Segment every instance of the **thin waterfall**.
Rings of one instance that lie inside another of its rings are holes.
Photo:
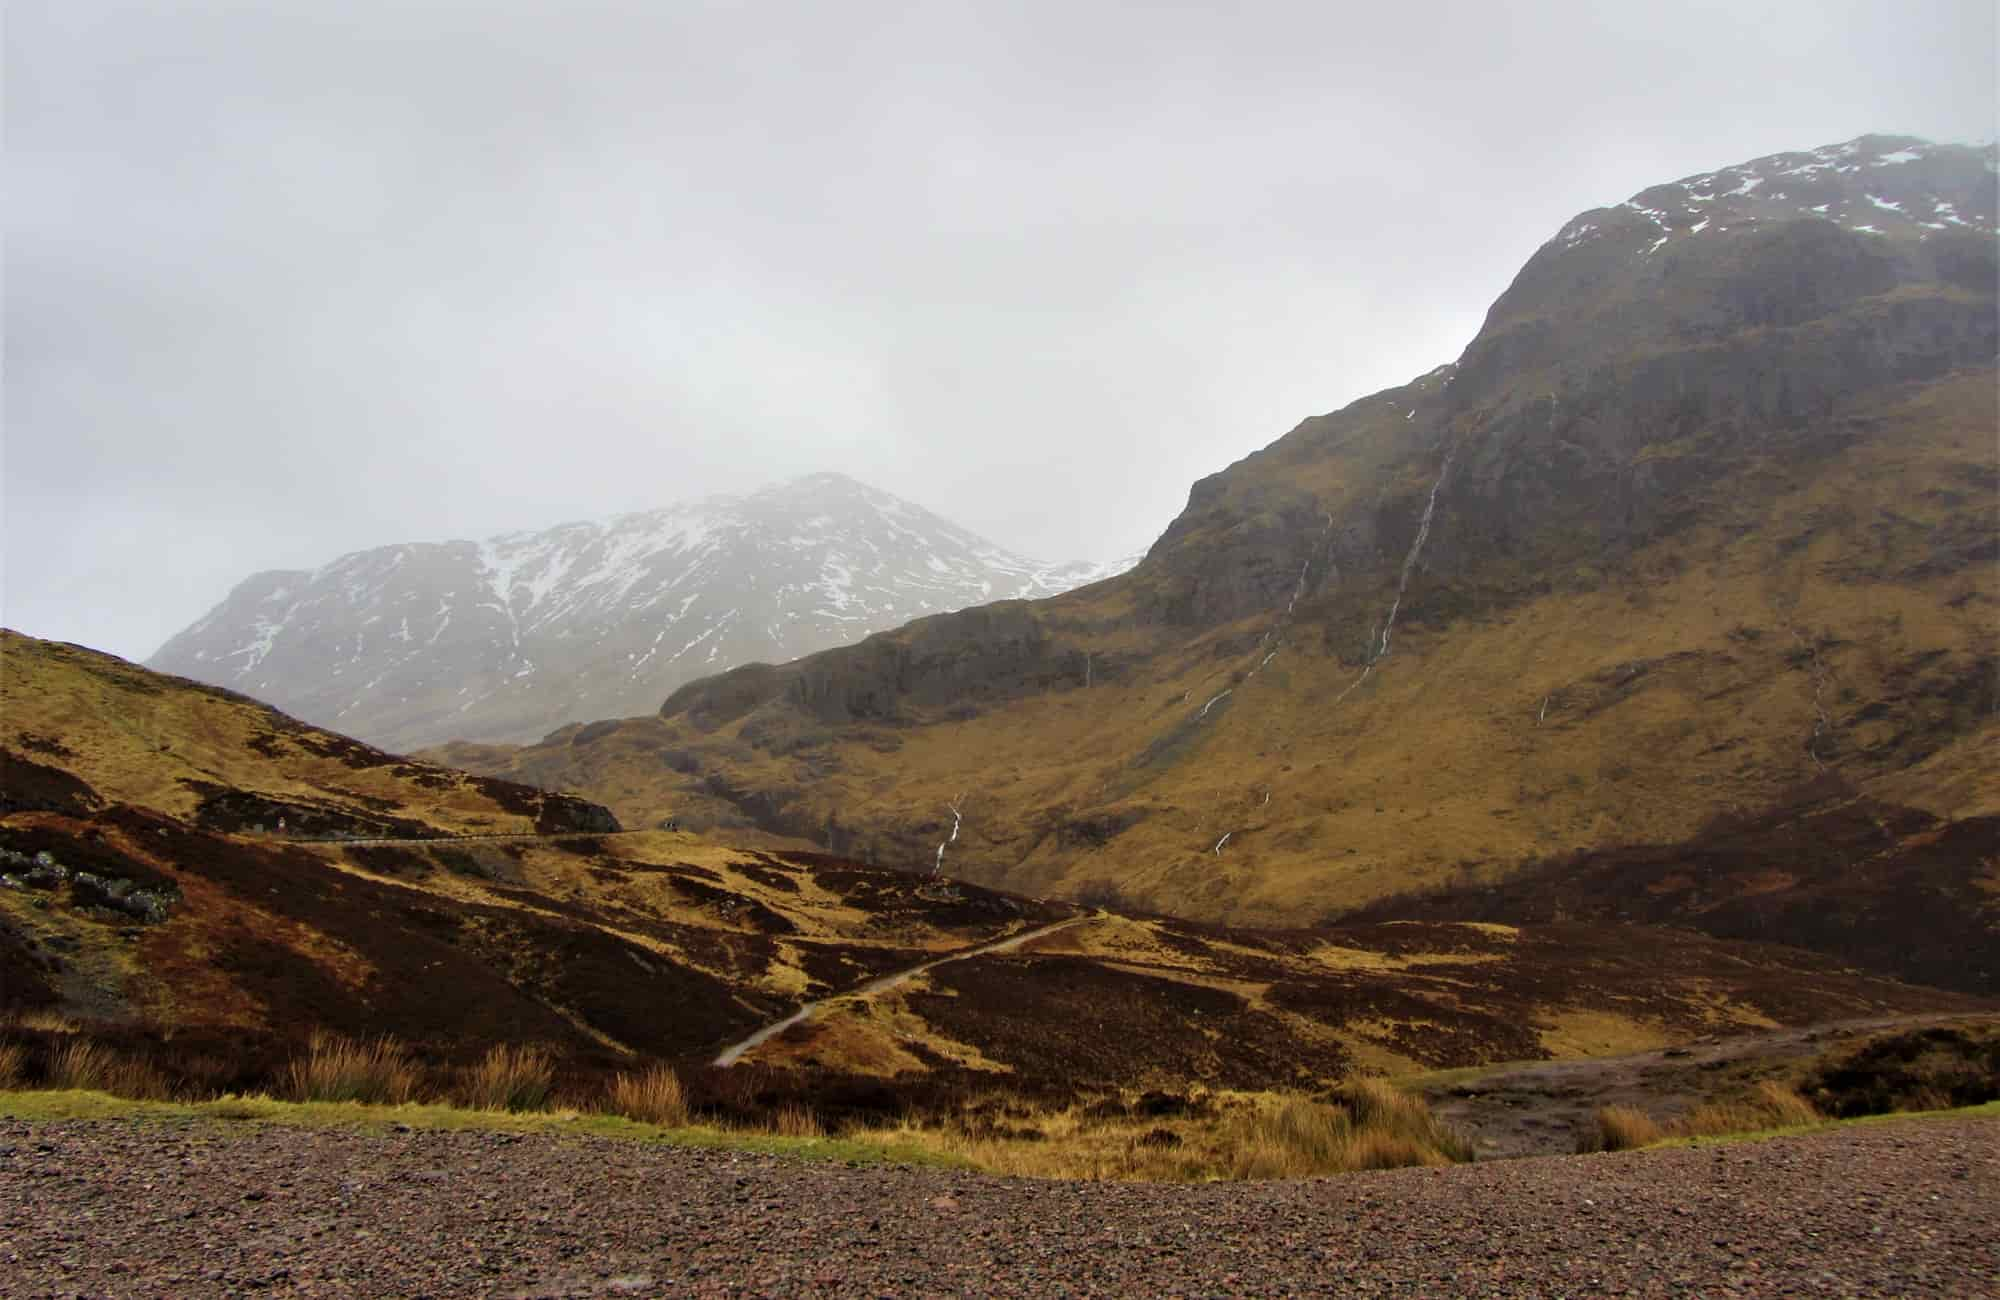
[[[1267,645],[1271,647],[1243,677],[1240,685],[1255,677],[1276,658],[1284,643],[1283,637],[1294,616],[1297,604],[1307,593],[1312,557],[1310,553],[1302,564],[1286,606],[1259,640],[1258,649]],[[1330,552],[1334,517],[1329,513],[1324,515],[1324,529],[1317,550]],[[1214,705],[1234,691],[1230,687],[1210,698],[1192,718],[1197,721],[1205,717]]]
[[[932,876],[941,875],[943,861],[947,847],[955,842],[958,837],[962,822],[961,804],[964,796],[960,795],[947,805],[954,819],[949,836],[938,846]]]
[[[1439,493],[1451,466],[1455,452],[1446,455],[1430,491],[1420,519],[1418,530],[1401,568],[1397,590],[1379,631],[1379,641],[1375,643],[1359,677],[1335,699],[1336,705],[1366,680],[1375,665],[1388,654],[1393,627],[1403,598],[1431,529]],[[1376,640],[1371,633],[1371,643]]]

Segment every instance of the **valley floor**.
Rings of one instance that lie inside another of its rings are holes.
[[[0,1121],[0,1273],[16,1296],[379,1295],[1245,1295],[1294,1294],[1970,1295],[1999,1293],[2000,1119],[1955,1117],[1848,1127],[1737,1145],[1517,1160],[1296,1182],[1176,1186],[1036,1181],[916,1168],[840,1166],[752,1154],[590,1139],[429,1130],[395,1134],[155,1123]]]

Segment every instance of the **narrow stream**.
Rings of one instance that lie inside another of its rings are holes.
[[[1093,915],[1070,918],[1031,930],[936,957],[917,965],[879,977],[831,998],[808,1002],[783,1019],[761,1028],[745,1039],[723,1050],[712,1063],[719,1068],[727,1068],[768,1040],[809,1019],[824,1002],[844,998],[870,996],[893,988],[938,966],[991,953],[1011,950],[1040,937],[1096,919]]]

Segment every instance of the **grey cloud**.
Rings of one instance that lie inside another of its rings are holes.
[[[831,467],[912,498],[1013,548],[1060,559],[1143,547],[1179,506],[1188,484],[1318,412],[1451,359],[1518,265],[1573,212],[1709,166],[1882,129],[1962,139],[1992,135],[1994,16],[1988,3],[1615,6],[1448,4],[1365,11],[1330,5],[873,4],[171,3],[34,0],[9,7],[5,621],[139,657],[257,567],[312,565],[363,545],[549,525]]]

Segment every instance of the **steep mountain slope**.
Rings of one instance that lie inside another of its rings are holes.
[[[926,614],[996,599],[1053,594],[1115,573],[1128,564],[1047,566],[1013,555],[912,504],[835,474],[822,473],[740,498],[720,497],[650,512],[473,542],[420,543],[356,552],[313,571],[269,571],[245,580],[219,607],[163,645],[148,666],[251,694],[305,718],[399,750],[447,740],[530,740],[566,722],[652,709],[674,686],[743,662],[782,662]]]
[[[1693,177],[1577,217],[1530,259],[1458,362],[1315,420],[1194,488],[1187,507],[1134,572],[1081,592],[932,618],[779,668],[746,668],[679,689],[655,717],[596,724],[479,761],[523,779],[589,791],[619,810],[753,824],[873,859],[1021,889],[1135,903],[1230,922],[1299,923],[1408,891],[1494,879],[1578,850],[1686,841],[1722,814],[1763,809],[1809,780],[1827,801],[1869,795],[1947,821],[2000,812],[1995,766],[1996,467],[1994,150],[1868,137]],[[1982,868],[1957,861],[1954,891]]]

